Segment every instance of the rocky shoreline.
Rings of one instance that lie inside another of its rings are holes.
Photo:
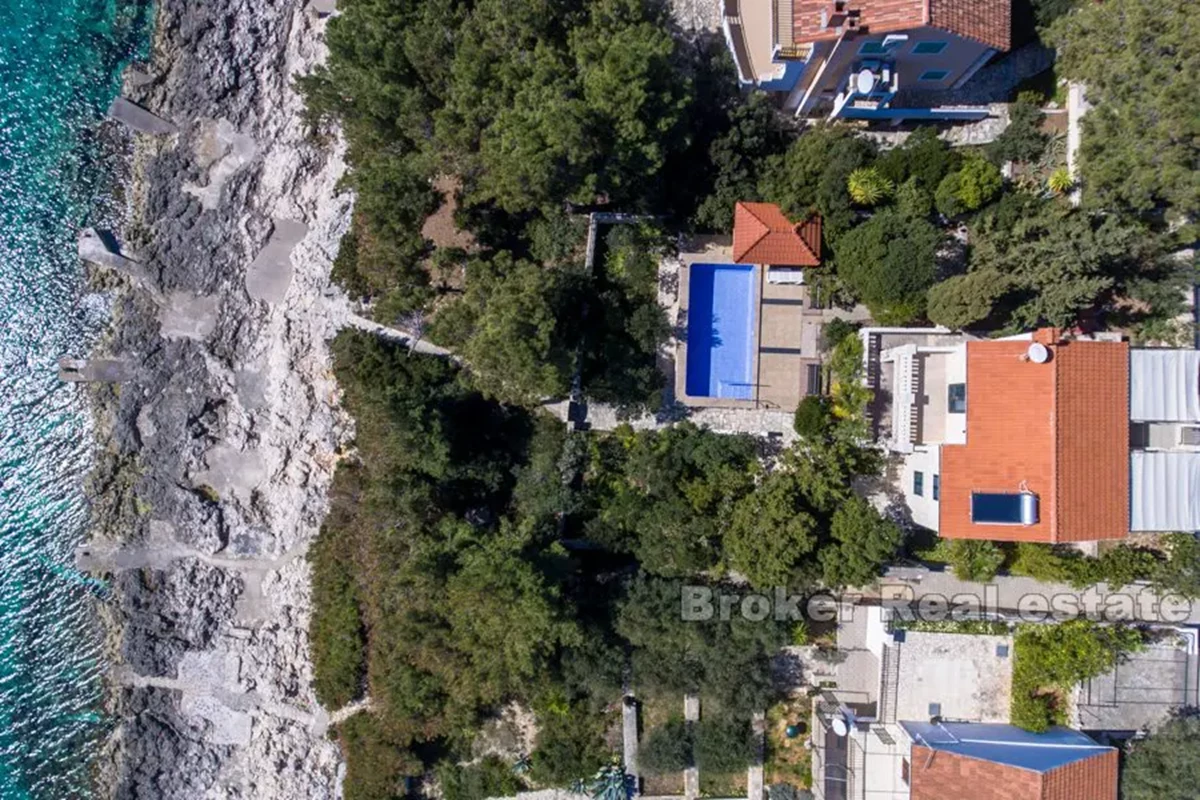
[[[79,553],[80,567],[107,578],[112,593],[99,611],[111,632],[113,734],[97,768],[101,796],[124,798],[340,798],[341,755],[313,693],[307,631],[310,602],[305,551],[320,529],[333,470],[353,430],[340,409],[327,344],[344,316],[345,303],[329,288],[329,269],[350,215],[352,198],[337,187],[345,168],[340,141],[316,142],[305,128],[292,81],[324,59],[324,18],[302,0],[160,0],[152,62],[126,78],[126,96],[179,128],[174,136],[136,139],[127,224],[117,234],[122,252],[142,265],[134,279],[96,272],[114,293],[114,326],[97,357],[120,359],[128,373],[123,383],[93,385],[100,455],[92,482],[94,537]]]

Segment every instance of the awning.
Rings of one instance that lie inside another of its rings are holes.
[[[1134,349],[1130,351],[1130,416],[1132,421],[1200,421],[1200,351],[1162,348],[1158,349]]]
[[[1200,452],[1159,452],[1133,451],[1131,455],[1131,530],[1135,532],[1194,532],[1200,530]]]

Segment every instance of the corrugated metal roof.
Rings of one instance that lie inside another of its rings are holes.
[[[1200,421],[1200,351],[1162,348],[1158,349],[1133,349],[1130,353],[1130,418],[1135,421]]]
[[[1171,452],[1133,451],[1131,455],[1131,530],[1136,531],[1156,532],[1169,531],[1200,531],[1200,452]]]

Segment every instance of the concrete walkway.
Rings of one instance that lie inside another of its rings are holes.
[[[1090,108],[1085,96],[1085,88],[1082,83],[1072,82],[1068,84],[1068,100],[1067,104],[1068,118],[1067,145],[1066,159],[1069,173],[1076,186],[1069,197],[1073,206],[1080,206],[1082,199],[1082,193],[1079,187],[1079,154],[1082,138],[1081,120]]]
[[[764,772],[763,763],[765,755],[765,734],[766,730],[765,711],[755,711],[751,718],[752,734],[754,745],[754,761],[748,769],[747,778],[747,800],[763,800],[764,794]]]
[[[357,713],[370,710],[373,705],[369,697],[362,698],[332,712],[328,712],[318,706],[312,709],[267,699],[255,691],[235,692],[219,681],[211,681],[193,673],[180,678],[171,678],[142,675],[123,665],[112,672],[114,682],[121,686],[140,688],[153,688],[180,692],[182,696],[181,708],[193,710],[206,718],[211,725],[226,727],[224,739],[238,739],[249,736],[248,724],[251,716],[264,715],[295,722],[311,729],[317,737],[324,736],[330,726],[339,724]]]
[[[1027,577],[1004,575],[997,576],[986,584],[958,580],[950,571],[936,572],[923,567],[889,567],[879,582],[879,590],[864,592],[867,597],[900,598],[919,604],[923,598],[944,598],[953,603],[968,600],[980,603],[982,607],[1011,612],[1026,608],[1036,611],[1054,604],[1065,609],[1073,603],[1078,607],[1080,615],[1113,612],[1114,617],[1136,621],[1165,624],[1200,625],[1200,602],[1190,602],[1174,596],[1166,602],[1148,585],[1136,584],[1124,587],[1109,587],[1103,583],[1080,590],[1065,584],[1043,583]]]
[[[686,800],[694,800],[700,795],[699,776],[698,767],[694,763],[684,770],[684,796]],[[700,699],[698,695],[689,694],[684,696],[684,720],[690,729],[700,718]]]
[[[623,760],[626,772],[637,781],[640,777],[638,769],[638,735],[637,704],[636,697],[631,693],[624,696],[622,703]]]
[[[169,524],[151,521],[150,531],[145,540],[136,544],[123,546],[102,542],[93,542],[80,546],[75,553],[76,568],[83,573],[105,574],[144,569],[164,569],[174,561],[194,559],[213,567],[241,573],[243,590],[237,600],[236,619],[239,624],[249,626],[269,616],[267,602],[262,589],[264,581],[269,573],[279,571],[295,560],[305,556],[307,547],[302,544],[275,558],[234,557],[211,554],[183,545],[174,538],[173,530]]]

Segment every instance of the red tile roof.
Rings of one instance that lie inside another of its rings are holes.
[[[739,201],[736,205],[733,238],[733,256],[734,262],[784,266],[819,266],[821,262],[821,218],[815,214],[798,224],[791,223],[776,204]]]
[[[1049,344],[1052,359],[1041,365],[1023,358],[1030,341],[981,341],[967,343],[967,432],[965,445],[943,445],[941,451],[940,536],[1011,541],[1068,542],[1123,538],[1129,533],[1129,486],[1128,345],[1123,342],[1072,341]],[[975,524],[971,519],[970,506],[973,491],[1015,492],[1023,488],[1039,496],[1039,522],[1028,526]],[[1050,340],[1040,331],[1037,339]]]
[[[910,800],[1068,800],[1117,800],[1118,754],[1114,748],[1042,773],[943,751],[932,753],[929,748],[913,744],[910,761]]]
[[[1010,0],[930,0],[928,22],[930,26],[981,42],[999,51],[1010,50],[1012,25]]]
[[[868,35],[885,34],[929,26],[980,42],[998,50],[1007,51],[1011,46],[1011,0],[848,0],[848,9],[859,12],[860,28]],[[793,0],[793,40],[798,44],[837,39],[840,30],[833,26],[822,28],[822,10],[831,7],[829,0]]]

